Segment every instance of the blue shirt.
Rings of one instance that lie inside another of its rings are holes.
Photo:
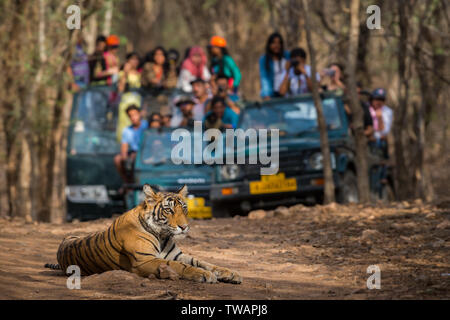
[[[147,120],[141,120],[141,124],[139,128],[135,128],[131,125],[123,129],[121,143],[127,143],[129,147],[129,151],[138,151],[140,143],[142,132],[148,128],[148,124]]]
[[[230,124],[235,128],[237,127],[239,119],[239,115],[232,110],[231,108],[227,107],[226,107],[223,115],[222,120],[221,118],[223,124]],[[204,119],[205,120],[211,113],[212,115],[212,111],[209,111],[206,115]]]
[[[260,57],[259,63],[261,90],[260,94],[262,98],[269,97],[273,97],[275,89],[274,89],[277,76],[276,75],[274,61],[265,54]],[[289,60],[289,52],[285,51],[283,54],[283,58],[285,61]],[[284,69],[284,63],[281,63],[279,73]],[[269,68],[267,71],[266,64],[266,59],[269,59]]]

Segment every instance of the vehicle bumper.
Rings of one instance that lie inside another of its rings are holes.
[[[67,199],[67,220],[72,221],[73,219],[77,219],[81,221],[90,220],[101,218],[108,218],[115,214],[120,214],[124,213],[125,209],[125,205],[123,200],[111,200],[107,203],[85,203],[73,202]]]
[[[250,181],[240,181],[216,184],[212,185],[210,195],[211,202],[215,204],[226,203],[245,203],[244,209],[252,209],[272,206],[292,204],[302,202],[312,202],[316,201],[322,197],[324,188],[323,183],[323,175],[320,173],[288,177],[295,178],[297,183],[297,191],[267,193],[261,194],[250,194]],[[336,187],[339,187],[339,182],[338,175],[334,173],[334,180]]]

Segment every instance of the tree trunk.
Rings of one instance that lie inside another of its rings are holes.
[[[17,164],[19,169],[18,182],[18,197],[17,206],[18,216],[23,217],[28,222],[32,222],[32,206],[31,185],[31,174],[32,168],[30,147],[27,140],[23,139],[21,143],[21,152],[20,163]]]
[[[67,156],[66,152],[67,146],[67,132],[69,124],[73,98],[71,94],[67,92],[64,96],[64,101],[61,106],[55,106],[57,109],[55,116],[55,127],[53,131],[52,142],[54,154],[51,170],[51,190],[50,195],[51,203],[49,204],[50,208],[50,218],[53,223],[63,223],[66,219],[66,195],[65,191],[66,183],[66,162]]]
[[[113,2],[114,1],[110,0],[105,3],[106,9],[106,13],[105,11],[103,30],[103,35],[109,35],[111,32],[111,26],[113,14]]]
[[[358,186],[359,202],[366,203],[370,201],[370,192],[368,174],[369,170],[367,156],[367,140],[364,133],[363,111],[360,104],[357,92],[356,79],[356,73],[358,46],[360,25],[359,24],[359,18],[360,0],[351,0],[350,13],[351,16],[348,52],[347,67],[348,86],[347,86],[349,101],[353,116],[352,121],[354,131],[356,152],[357,182]]]
[[[305,22],[306,35],[311,64],[311,75],[313,95],[315,107],[317,111],[318,124],[320,135],[321,150],[323,158],[324,191],[324,203],[327,204],[335,201],[335,187],[333,177],[333,173],[331,165],[330,147],[329,146],[328,135],[326,123],[323,112],[322,105],[319,93],[319,85],[316,78],[316,55],[311,36],[311,29],[308,10],[308,0],[302,0],[304,10],[305,14],[304,18]]]
[[[7,172],[8,166],[7,162],[8,158],[7,142],[6,133],[4,129],[4,113],[3,108],[4,107],[0,106],[0,180],[3,183],[0,183],[0,217],[6,217],[10,211],[9,203],[8,190],[8,185]]]
[[[409,177],[404,149],[403,132],[406,128],[406,121],[408,102],[408,93],[409,89],[408,84],[408,80],[406,76],[406,62],[408,31],[408,18],[406,13],[404,4],[400,2],[397,3],[397,8],[399,16],[399,22],[400,34],[398,42],[397,58],[398,66],[398,106],[395,114],[393,131],[394,129],[395,143],[395,162],[396,184],[397,196],[399,200],[407,199],[411,195],[412,189],[412,181]]]
[[[87,27],[83,28],[82,31],[83,37],[86,42],[87,46],[87,52],[92,54],[95,50],[95,44],[98,33],[98,31],[97,14],[93,14],[88,18]],[[104,34],[104,36],[108,36],[108,34]]]

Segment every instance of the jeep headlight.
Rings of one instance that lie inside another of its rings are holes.
[[[220,175],[223,180],[234,180],[238,178],[240,173],[240,169],[238,165],[234,164],[230,165],[225,165],[221,167],[220,171]]]
[[[69,201],[77,203],[100,203],[104,204],[109,202],[109,199],[106,187],[103,185],[97,185],[91,186],[93,185],[86,186],[80,185],[78,186],[66,186],[66,195]]]
[[[323,168],[323,156],[321,152],[316,152],[309,157],[308,162],[309,168],[315,170],[322,170]],[[335,154],[333,153],[330,154],[331,160],[331,166],[333,170],[334,168],[335,170],[336,166]]]

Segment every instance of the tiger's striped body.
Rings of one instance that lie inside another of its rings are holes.
[[[187,218],[187,208],[184,201],[185,187],[178,193],[155,193],[147,184],[143,189],[147,199],[135,208],[125,213],[113,221],[112,225],[104,231],[91,234],[83,238],[71,236],[64,239],[58,248],[57,259],[60,267],[64,272],[70,264],[79,266],[82,275],[88,275],[113,270],[125,270],[145,277],[151,274],[159,276],[160,265],[165,264],[172,268],[181,278],[210,283],[221,281],[235,283],[241,283],[241,278],[239,274],[228,269],[216,266],[196,259],[181,252],[175,242],[175,238],[183,235],[188,231]]]

